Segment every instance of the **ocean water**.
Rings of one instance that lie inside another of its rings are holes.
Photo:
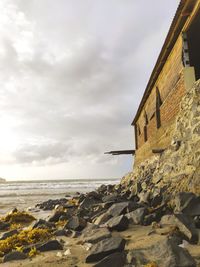
[[[73,180],[57,180],[39,181],[41,180],[33,181],[15,181],[3,183],[0,183],[0,214],[7,212],[16,207],[21,209],[25,209],[29,207],[34,207],[38,203],[45,201],[49,199],[55,199],[64,197],[67,195],[71,195],[77,192],[83,193],[91,191],[97,188],[103,184],[114,184],[119,183],[120,179],[89,179],[85,180],[79,179]]]

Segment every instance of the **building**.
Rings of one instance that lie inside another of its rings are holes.
[[[200,78],[200,0],[181,0],[158,58],[146,88],[135,117],[132,123],[135,130],[135,164],[137,164],[153,155],[162,151],[170,145],[177,114],[179,110],[180,102],[185,93],[191,88],[193,83]]]

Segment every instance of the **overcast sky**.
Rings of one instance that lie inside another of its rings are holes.
[[[132,156],[124,156],[116,157],[104,155],[104,151],[126,149],[134,149],[134,138],[131,123],[137,109],[151,72],[157,58],[178,4],[178,0],[57,0],[0,0],[0,7],[1,12],[0,21],[0,172],[0,177],[11,179],[89,178],[120,177],[132,168]]]

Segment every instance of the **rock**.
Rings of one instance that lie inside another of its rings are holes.
[[[129,221],[127,217],[123,215],[115,217],[112,218],[105,224],[110,230],[123,231],[127,229],[129,224]]]
[[[86,197],[80,204],[79,206],[80,208],[89,209],[94,205],[98,203],[99,202],[95,199],[90,197]]]
[[[147,203],[148,205],[150,197],[150,192],[148,191],[142,191],[142,192],[138,194],[139,202],[142,203]]]
[[[10,225],[10,223],[0,221],[0,230],[3,230],[1,231],[9,229]]]
[[[44,202],[37,204],[36,203],[36,207],[39,207],[40,209],[47,210],[52,210],[54,209],[56,205],[65,205],[67,203],[67,199],[66,198],[63,198],[59,199],[53,199],[55,200],[50,199]]]
[[[161,224],[166,225],[173,225],[177,227],[178,227],[179,231],[184,234],[185,238],[186,236],[188,240],[193,243],[197,243],[198,241],[198,235],[195,226],[194,222],[189,216],[182,214],[176,214],[172,215],[167,215],[163,216],[160,222]]]
[[[65,229],[59,229],[61,230],[56,230],[54,233],[55,236],[69,236],[69,235]]]
[[[92,266],[95,267],[124,267],[126,261],[126,257],[125,253],[121,252],[118,252],[114,253],[102,259],[101,261],[94,265]]]
[[[102,214],[94,220],[94,224],[99,225],[106,223],[112,216],[106,212]]]
[[[181,192],[177,194],[175,198],[175,212],[181,212],[190,216],[200,216],[200,197],[198,197],[194,194],[189,192]]]
[[[154,222],[158,222],[159,220],[159,219],[156,213],[151,213],[153,214],[146,215],[143,220],[143,225],[148,226],[146,225],[150,225]]]
[[[122,202],[120,203],[114,204],[108,209],[107,213],[114,217],[117,216],[122,215],[120,214],[125,214],[129,205],[129,202]]]
[[[111,237],[111,234],[107,228],[98,228],[96,229],[91,229],[90,231],[86,231],[86,232],[82,234],[81,239],[84,243],[91,243],[93,244],[98,242],[104,239]]]
[[[38,228],[54,228],[55,226],[55,224],[51,222],[48,222],[42,219],[40,219],[34,223],[32,227],[33,229]]]
[[[102,200],[104,202],[118,202],[119,201],[119,197],[117,193],[114,193],[103,197]]]
[[[49,251],[54,250],[62,250],[63,248],[63,247],[60,242],[59,242],[56,240],[50,240],[45,243],[41,245],[39,245],[37,246],[37,250],[39,250],[41,252]]]
[[[97,200],[101,200],[102,199],[102,195],[99,193],[95,191],[90,191],[92,192],[87,193],[87,197],[89,197]]]
[[[76,231],[80,231],[84,229],[86,226],[86,221],[82,218],[77,216],[73,216],[65,225],[64,228],[71,229]]]
[[[129,261],[131,261],[131,257],[130,254],[132,254],[132,260],[136,265],[137,266],[142,266],[150,262],[154,262],[158,265],[156,266],[169,267],[196,267],[196,263],[192,257],[188,252],[188,251],[180,247],[175,243],[167,238],[163,240],[148,248],[135,250],[129,252]]]
[[[66,221],[69,217],[66,212],[57,210],[58,211],[54,211],[56,212],[50,217],[48,221],[51,222],[58,222],[61,216],[64,216],[66,219]]]
[[[7,238],[19,233],[18,230],[14,229],[16,230],[13,230],[3,233],[1,237],[0,236],[0,240],[5,240]]]
[[[93,246],[89,254],[86,259],[86,263],[94,262],[99,261],[105,257],[111,254],[116,252],[120,252],[124,250],[125,244],[125,240],[120,237],[110,237],[112,238],[105,239],[99,242]]]
[[[128,219],[130,223],[138,225],[136,224],[142,224],[143,222],[144,217],[147,213],[147,209],[145,208],[140,208],[136,209],[136,210],[126,214],[126,216]]]
[[[15,260],[19,260],[26,259],[27,257],[27,255],[25,253],[17,251],[13,251],[7,254],[3,257],[3,262],[6,262]]]

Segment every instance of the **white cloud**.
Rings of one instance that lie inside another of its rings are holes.
[[[0,170],[0,175],[13,178],[24,177],[30,178],[34,176],[52,178],[56,173],[58,178],[95,176],[96,177],[121,175],[131,167],[131,159],[126,157],[115,158],[103,155],[106,150],[125,149],[131,149],[133,145],[133,130],[130,125],[146,85],[147,80],[176,8],[178,1],[171,0],[166,3],[158,0],[127,1],[115,0],[108,1],[92,0],[81,1],[63,0],[58,1],[50,0],[37,1],[33,0],[2,0],[0,4],[1,12],[0,27],[0,121],[2,130],[0,134],[1,165]]]

